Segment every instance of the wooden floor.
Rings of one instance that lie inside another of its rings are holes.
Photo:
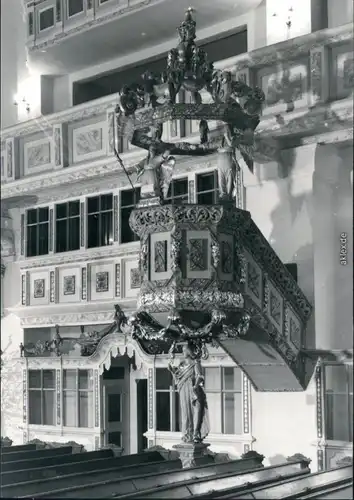
[[[307,463],[302,460],[264,468],[258,460],[250,458],[221,463],[210,463],[206,465],[189,469],[182,469],[180,460],[165,460],[161,454],[155,451],[120,457],[115,457],[112,450],[108,449],[92,452],[74,453],[70,445],[52,449],[36,449],[36,445],[21,445],[1,449],[1,497],[24,498],[110,498],[130,499],[137,498],[237,498],[254,499],[267,498],[272,499],[299,498],[303,499],[316,498],[334,499],[339,498],[352,498],[352,467],[344,467],[323,473],[311,474]]]

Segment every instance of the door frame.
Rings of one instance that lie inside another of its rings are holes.
[[[103,445],[106,446],[110,443],[108,437],[110,432],[121,432],[121,444],[122,454],[129,454],[130,429],[129,420],[129,395],[127,389],[127,383],[126,378],[119,380],[103,380]],[[109,403],[108,396],[114,394],[121,394],[121,422],[108,422],[108,405]]]

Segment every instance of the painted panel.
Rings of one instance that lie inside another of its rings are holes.
[[[127,260],[123,261],[124,277],[124,283],[123,287],[124,291],[124,298],[135,298],[137,295],[140,288],[141,281],[139,265],[138,260],[134,259],[135,260]]]
[[[90,278],[89,282],[90,286],[90,300],[94,301],[97,300],[102,300],[113,299],[115,295],[115,266],[111,263],[95,264],[90,264],[89,268],[90,270]]]
[[[263,108],[263,115],[283,113],[284,112],[307,107],[309,103],[308,74],[308,59],[302,59],[281,64],[280,67],[276,66],[268,67],[259,70],[257,74],[258,86],[260,86],[265,94],[265,102]]]
[[[26,175],[30,174],[39,170],[43,170],[48,169],[52,167],[52,142],[51,138],[46,138],[35,141],[29,142],[24,144],[24,174]]]
[[[50,295],[49,276],[49,271],[43,271],[41,272],[37,272],[29,273],[29,277],[30,283],[29,282],[30,294],[30,305],[44,305],[49,304]]]
[[[75,163],[106,155],[106,123],[102,122],[84,126],[73,130],[73,162]]]
[[[81,271],[80,267],[72,267],[68,268],[58,268],[58,293],[59,303],[63,303],[80,302],[80,278]]]

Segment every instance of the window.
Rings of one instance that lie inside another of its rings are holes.
[[[156,429],[159,431],[180,431],[179,422],[179,400],[178,393],[175,387],[172,376],[168,369],[162,368],[156,368]]]
[[[71,17],[81,12],[83,12],[84,8],[83,1],[85,0],[68,0],[68,16]]]
[[[325,400],[325,431],[326,439],[336,441],[353,442],[353,369],[352,365],[344,365],[334,364],[324,366]]]
[[[44,10],[39,13],[39,31],[42,31],[51,27],[54,26],[54,8],[49,8],[45,10]]]
[[[72,201],[56,205],[56,219],[55,248],[57,253],[76,250],[80,249],[80,201]]]
[[[29,370],[28,375],[28,392],[29,424],[42,425],[55,425],[55,411],[56,407],[55,400],[55,370]]]
[[[236,367],[226,367],[220,368],[205,368],[205,389],[209,411],[210,429],[211,433],[236,434],[242,434],[242,373],[240,369]]]
[[[218,196],[218,192],[217,171],[197,175],[197,204],[213,204],[217,203]]]
[[[133,190],[127,190],[121,191],[120,216],[120,243],[126,243],[134,241],[138,241],[138,237],[131,229],[129,225],[129,218],[132,211],[134,209],[140,198],[140,188]]]
[[[27,244],[26,253],[27,257],[39,256],[48,254],[49,248],[49,211],[48,207],[43,208],[31,209],[27,211]]]
[[[187,177],[182,179],[175,179],[171,181],[166,199],[167,202],[175,205],[177,204],[188,203],[188,181]]]
[[[87,247],[91,248],[111,245],[113,242],[113,194],[107,194],[98,196],[87,198],[87,234],[88,232],[87,241]]]
[[[69,427],[77,427],[92,428],[93,426],[94,405],[93,382],[93,370],[85,370],[69,369],[63,371],[63,414],[64,426]]]

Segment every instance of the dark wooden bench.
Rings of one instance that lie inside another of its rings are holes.
[[[83,485],[89,486],[91,484],[104,481],[116,480],[121,478],[146,474],[153,474],[157,472],[167,471],[171,471],[182,468],[180,460],[168,461],[165,460],[158,462],[122,466],[118,457],[112,460],[108,459],[107,462],[110,462],[111,467],[104,470],[95,470],[82,473],[77,473],[60,476],[42,480],[35,480],[28,482],[3,486],[1,492],[2,497],[34,496],[55,490],[62,489],[66,489]],[[79,465],[86,465],[84,463]]]
[[[115,495],[132,494],[139,495],[139,492],[154,485],[154,491],[163,487],[167,484],[171,485],[178,481],[196,480],[199,476],[207,478],[216,474],[225,473],[234,474],[239,471],[257,467],[263,467],[259,460],[251,459],[243,459],[219,464],[210,464],[190,469],[186,469],[174,471],[169,470],[165,471],[157,471],[153,474],[139,474],[139,477],[133,476],[93,483],[87,486],[84,484],[80,486],[58,489],[54,491],[50,491],[37,495],[36,498],[40,497],[51,498],[99,498],[105,496],[110,498]]]
[[[72,453],[72,446],[65,446],[67,447],[62,447],[47,449],[35,450],[14,452],[12,453],[7,453],[1,456],[1,461],[2,465],[9,462],[17,462],[27,460],[33,460],[42,458],[53,457]]]
[[[1,471],[0,482],[3,486],[12,484],[16,484],[37,479],[43,479],[77,472],[86,471],[85,467],[89,470],[99,469],[101,463],[104,464],[104,460],[111,460],[114,456],[113,451],[108,449],[90,452],[86,452],[77,454],[66,455],[58,457],[53,457],[45,459],[24,461],[4,464],[6,467],[11,466],[11,470],[7,472],[2,469]],[[91,465],[94,469],[90,468]]]
[[[306,494],[314,493],[318,494],[319,498],[322,498],[321,492],[324,488],[344,485],[353,480],[353,471],[352,466],[346,466],[335,469],[311,474],[301,477],[286,479],[278,483],[259,487],[255,486],[247,489],[248,498],[257,499],[267,498],[296,499],[302,498]],[[240,493],[236,495],[233,491],[228,497],[218,497],[220,498],[245,499],[244,494]]]
[[[32,451],[37,449],[36,446],[36,444],[26,444],[22,445],[18,445],[7,447],[1,447],[1,454],[8,453],[18,452],[23,451]]]
[[[201,497],[212,493],[214,498],[221,491],[231,487],[242,489],[256,483],[261,484],[268,484],[273,481],[286,477],[290,477],[309,474],[311,469],[304,467],[304,462],[300,461],[277,466],[267,467],[238,472],[218,473],[211,477],[200,477],[196,473],[194,478],[184,481],[180,478],[177,483],[147,490],[140,490],[134,494],[122,495],[118,490],[114,496],[117,498],[128,499],[140,497],[145,499],[160,498],[180,498]],[[112,497],[111,491],[106,491],[107,494],[101,496],[105,498]],[[75,494],[75,498],[79,497]]]

